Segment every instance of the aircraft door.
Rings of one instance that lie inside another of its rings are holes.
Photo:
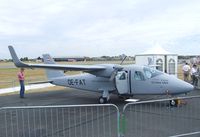
[[[146,92],[147,92],[148,88],[146,85],[148,83],[145,83],[145,78],[143,72],[140,70],[137,71],[137,70],[133,71],[132,70],[131,81],[131,90],[133,93],[134,94],[138,94],[138,93],[142,94]]]
[[[119,71],[116,76],[115,78],[116,86],[117,89],[119,94],[129,94],[130,92],[129,83],[129,79],[128,72],[126,71]]]

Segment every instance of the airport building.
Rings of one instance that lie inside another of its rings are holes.
[[[163,72],[168,73],[168,74],[177,76],[178,70],[178,55],[176,54],[171,53],[165,50],[161,47],[159,46],[157,46],[141,54],[139,54],[135,56],[136,64],[139,65],[144,65],[154,67],[159,70]]]
[[[60,61],[74,62],[79,61],[83,61],[87,58],[85,57],[80,57],[82,56],[78,57],[80,56],[74,57],[76,56],[72,57],[66,57],[62,56],[64,57],[53,57],[55,61],[59,62]]]

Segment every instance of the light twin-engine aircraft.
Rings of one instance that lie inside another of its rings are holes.
[[[29,68],[41,68],[45,69],[47,74],[48,82],[52,84],[62,86],[79,89],[102,93],[102,95],[99,99],[99,103],[106,103],[110,98],[110,94],[114,93],[120,96],[126,95],[130,96],[137,95],[173,95],[186,93],[193,90],[193,86],[190,84],[179,79],[175,77],[151,68],[150,67],[133,65],[123,65],[109,64],[87,65],[61,65],[55,64],[54,60],[47,54],[43,54],[43,59],[45,64],[27,64],[20,61],[15,52],[12,46],[8,46],[14,63],[16,67]],[[86,73],[74,75],[65,75],[63,71],[82,71]]]

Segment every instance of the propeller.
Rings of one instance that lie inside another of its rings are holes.
[[[120,64],[121,66],[125,60],[127,57],[127,56],[123,54],[123,56],[122,54],[123,58]]]
[[[120,65],[117,65],[112,68],[114,69],[113,72],[111,74],[109,81],[113,81],[115,77],[116,76],[118,71],[122,70],[124,68]]]
[[[122,60],[120,64],[121,65],[117,65],[112,68],[114,69],[109,80],[112,81],[113,81],[115,77],[117,74],[117,72],[123,69],[123,67],[121,66],[127,57],[124,53],[123,55],[121,55],[123,59]]]

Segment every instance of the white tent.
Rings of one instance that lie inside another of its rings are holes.
[[[148,50],[141,54],[139,54],[135,56],[136,64],[138,65],[142,65],[153,66],[157,69],[163,72],[168,73],[168,74],[177,76],[178,59],[178,55],[176,54],[171,53],[165,50],[161,47],[160,46],[156,46]]]

